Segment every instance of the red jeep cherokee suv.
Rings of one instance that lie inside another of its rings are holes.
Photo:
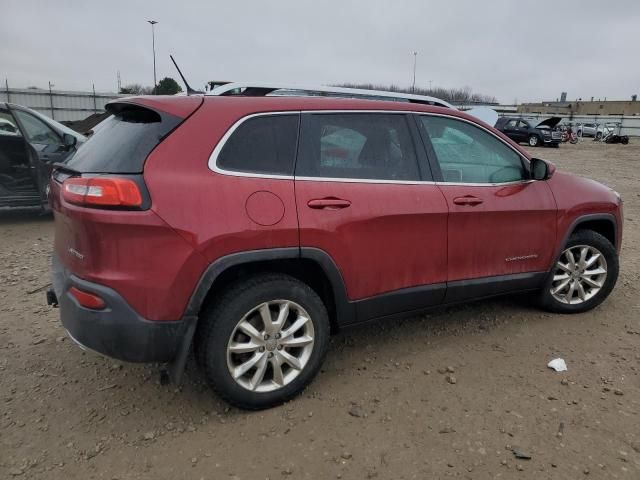
[[[54,288],[48,299],[59,304],[62,323],[72,338],[85,347],[127,362],[170,362],[173,374],[179,378],[191,347],[212,388],[227,401],[244,408],[263,408],[283,402],[300,392],[318,372],[328,347],[330,332],[351,324],[413,312],[430,307],[519,291],[537,290],[542,307],[560,313],[582,312],[602,303],[616,284],[622,229],[622,201],[615,191],[591,180],[556,171],[552,164],[533,158],[497,130],[456,109],[403,101],[283,96],[237,96],[136,97],[112,102],[106,107],[113,114],[76,154],[52,173],[50,199],[55,217]]]

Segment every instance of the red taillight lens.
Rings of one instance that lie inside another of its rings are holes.
[[[75,287],[71,287],[69,292],[78,302],[82,306],[90,309],[99,310],[104,309],[106,305],[105,301],[100,297],[94,294],[87,292],[81,290]]]
[[[131,207],[140,207],[142,204],[142,197],[138,185],[132,180],[124,178],[110,177],[93,177],[91,178],[69,178],[63,182],[63,197],[67,202],[79,205],[88,206]]]

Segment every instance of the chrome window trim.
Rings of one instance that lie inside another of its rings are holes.
[[[327,182],[352,183],[383,184],[402,184],[452,186],[483,186],[488,187],[503,186],[528,183],[535,180],[525,179],[517,181],[497,183],[474,183],[400,180],[368,179],[300,176],[255,173],[234,171],[221,168],[217,165],[217,159],[228,139],[244,122],[252,118],[275,115],[296,114],[327,114],[360,113],[410,114],[445,117],[465,122],[483,130],[511,149],[528,164],[528,159],[512,146],[483,126],[469,120],[455,116],[441,113],[432,113],[409,110],[351,110],[301,110],[279,111],[260,112],[247,115],[237,120],[224,134],[210,155],[208,162],[208,168],[216,173],[227,176],[284,180],[316,181]]]

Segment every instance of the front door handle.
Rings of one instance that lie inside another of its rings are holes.
[[[326,198],[309,200],[307,204],[309,208],[315,209],[319,209],[334,210],[346,208],[352,205],[350,201],[333,197],[328,197]]]
[[[461,197],[457,197],[453,199],[453,203],[457,205],[471,206],[475,206],[483,203],[483,200],[474,196],[468,195]]]

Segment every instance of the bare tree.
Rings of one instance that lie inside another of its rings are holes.
[[[385,85],[361,83],[344,83],[335,86],[344,87],[387,91],[403,93],[414,93],[417,95],[424,95],[436,97],[449,102],[460,104],[465,103],[488,104],[498,104],[497,100],[495,96],[487,95],[473,92],[472,88],[468,86],[461,88],[451,88],[435,87],[430,89],[416,86],[414,91],[410,88],[399,87],[393,84],[389,85]]]
[[[146,87],[139,84],[131,84],[121,88],[119,93],[123,94],[140,95],[151,95],[153,92],[153,87]]]

